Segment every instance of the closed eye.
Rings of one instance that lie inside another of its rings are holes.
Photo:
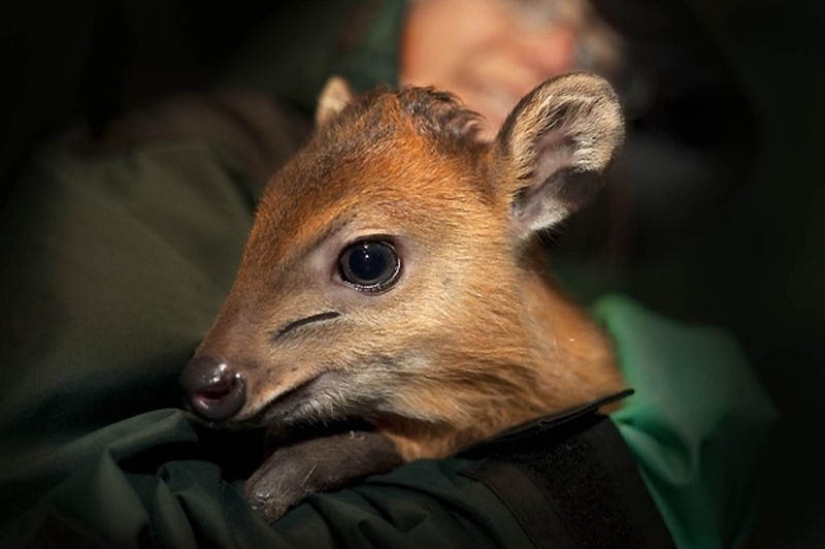
[[[289,333],[296,329],[311,323],[333,319],[342,315],[338,312],[331,311],[329,312],[321,313],[307,317],[291,322],[276,332],[273,337],[273,342],[282,338]]]

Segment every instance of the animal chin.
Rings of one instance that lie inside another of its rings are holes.
[[[291,440],[317,438],[348,431],[371,431],[375,428],[364,418],[346,414],[346,406],[338,402],[332,403],[330,397],[325,395],[325,389],[336,386],[336,374],[332,372],[323,372],[304,381],[288,391],[279,395],[262,407],[260,411],[247,420],[249,424],[267,428],[275,436],[282,436]]]

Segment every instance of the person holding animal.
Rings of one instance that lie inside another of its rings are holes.
[[[12,319],[4,334],[4,364],[31,364],[33,369],[8,377],[15,395],[4,402],[4,487],[3,546],[80,542],[166,546],[229,545],[243,541],[297,546],[421,544],[543,546],[570,529],[581,543],[697,546],[722,536],[716,523],[745,524],[749,513],[712,509],[704,503],[731,493],[753,493],[750,482],[708,485],[703,478],[677,475],[688,461],[702,473],[715,463],[702,441],[714,439],[721,414],[736,425],[769,424],[773,413],[727,335],[711,330],[682,327],[622,297],[605,298],[587,315],[549,279],[538,233],[559,223],[594,197],[624,137],[620,100],[606,80],[594,75],[557,76],[574,68],[618,70],[621,60],[601,45],[618,39],[580,3],[480,1],[472,18],[461,0],[420,0],[399,13],[407,24],[398,43],[398,82],[437,87],[458,95],[422,88],[354,94],[323,65],[325,90],[317,79],[286,78],[276,86],[256,85],[289,104],[303,84],[312,88],[297,103],[319,100],[314,131],[258,92],[188,96],[134,112],[89,135],[82,128],[44,146],[9,199],[0,250],[8,260],[1,287]],[[362,91],[382,82],[364,77],[367,66],[357,55],[335,67]],[[274,450],[247,431],[216,431],[218,424],[269,428]],[[732,453],[748,451],[761,443],[761,431],[742,428]],[[542,498],[557,498],[563,505],[524,522]],[[637,390],[608,420],[595,411],[626,396],[624,388]],[[176,409],[180,374],[188,405],[205,424]],[[708,371],[727,372],[720,383],[705,386]],[[367,27],[350,51],[358,51],[377,26]],[[456,45],[438,45],[432,37],[458,39]],[[386,476],[359,477],[394,468],[409,462]],[[682,398],[702,394],[699,408]],[[748,398],[730,399],[733,386]],[[314,136],[296,151],[306,130]],[[291,74],[287,60],[277,78]]]

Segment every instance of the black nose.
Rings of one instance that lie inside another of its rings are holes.
[[[245,402],[245,384],[242,376],[237,372],[225,361],[220,361],[208,355],[204,355],[192,359],[185,368],[180,381],[190,405],[195,412],[206,419],[217,421],[229,419],[241,409]]]

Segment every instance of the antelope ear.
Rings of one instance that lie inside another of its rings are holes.
[[[523,98],[510,114],[498,134],[497,141],[500,152],[499,161],[507,164],[500,173],[511,174],[506,190],[512,197],[512,218],[521,236],[525,237],[539,230],[551,227],[591,200],[601,186],[601,177],[624,138],[624,124],[617,96],[607,81],[595,75],[577,73],[558,77],[543,83]]]
[[[338,115],[353,99],[353,94],[347,81],[343,78],[339,76],[332,76],[327,81],[319,97],[315,118],[316,127],[319,127],[327,123]]]

